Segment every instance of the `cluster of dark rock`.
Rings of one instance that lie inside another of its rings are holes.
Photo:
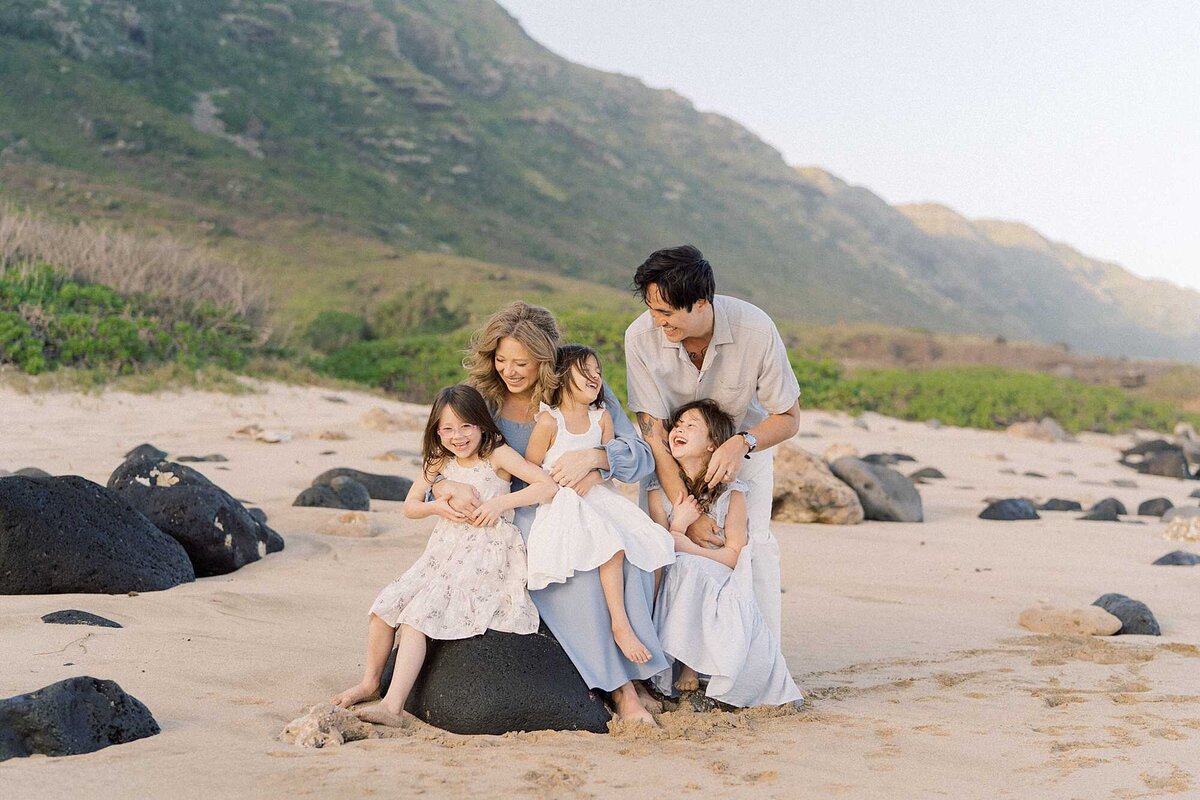
[[[1200,479],[1200,453],[1193,447],[1189,447],[1190,439],[1173,443],[1161,438],[1139,443],[1121,452],[1120,463],[1143,474],[1184,479]]]
[[[1059,498],[1053,498],[1039,505],[1027,498],[1008,498],[988,501],[988,505],[978,516],[983,519],[1012,521],[1039,519],[1038,511],[1083,511],[1083,507],[1078,501]],[[1128,515],[1128,510],[1120,500],[1110,497],[1099,501],[1090,507],[1080,520],[1120,522],[1122,516]],[[1175,506],[1167,497],[1157,497],[1142,502],[1137,509],[1137,516],[1165,517]]]
[[[370,500],[404,501],[412,485],[412,481],[404,477],[373,474],[350,468],[340,467],[325,471],[313,479],[311,486],[303,490],[293,502],[293,506],[330,508],[367,511],[370,507]]]
[[[225,574],[284,548],[283,538],[265,524],[265,515],[253,512],[194,469],[166,460],[166,453],[147,444],[130,451],[104,487],[78,476],[0,477],[0,594],[119,593],[161,590],[202,577]]]

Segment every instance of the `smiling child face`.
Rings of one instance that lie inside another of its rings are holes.
[[[478,451],[482,438],[482,431],[478,425],[464,422],[448,404],[443,410],[439,419],[437,431],[441,444],[457,458],[468,458]]]
[[[590,404],[595,401],[601,391],[602,383],[601,368],[597,359],[589,354],[581,365],[573,365],[571,369],[571,391],[577,401],[584,404]]]
[[[716,448],[711,443],[709,429],[702,414],[697,409],[690,409],[681,415],[676,424],[669,433],[668,439],[672,455],[678,460],[691,457],[705,457],[713,452]]]

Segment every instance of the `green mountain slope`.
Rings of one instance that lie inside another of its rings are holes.
[[[1028,256],[1024,248],[935,235],[877,197],[816,170],[794,170],[771,148],[731,120],[699,111],[679,95],[567,62],[531,40],[505,11],[490,0],[209,0],[201,4],[178,0],[9,0],[0,11],[0,176],[7,165],[23,175],[66,170],[100,184],[130,188],[153,200],[123,212],[157,221],[218,208],[234,233],[249,220],[372,237],[399,251],[435,251],[619,286],[649,250],[686,240],[700,245],[719,268],[722,288],[745,296],[784,318],[824,321],[845,319],[1063,341],[1078,349],[1188,358],[1200,353],[1200,335],[1181,327],[1147,324],[1143,306],[1163,293],[1109,277],[1110,297],[1101,296],[1058,256]],[[1174,292],[1183,310],[1200,307],[1200,297]],[[38,183],[26,181],[21,199],[39,198]]]

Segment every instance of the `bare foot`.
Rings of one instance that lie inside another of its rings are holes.
[[[336,706],[347,708],[357,703],[370,698],[376,694],[377,683],[368,683],[364,681],[350,688],[331,697],[329,702]]]
[[[634,681],[634,685],[638,699],[641,704],[646,710],[652,714],[658,714],[663,713],[663,706],[661,702],[651,695],[642,683]]]
[[[612,696],[619,720],[630,720],[649,725],[655,728],[659,727],[653,716],[639,701],[636,692],[614,692]]]
[[[689,666],[682,665],[680,671],[679,676],[674,685],[675,688],[681,692],[687,692],[699,690],[699,677],[697,672]]]
[[[648,662],[651,658],[651,654],[638,638],[630,626],[619,627],[614,626],[612,631],[615,642],[627,659],[636,664],[642,664]]]
[[[354,712],[359,719],[366,722],[397,728],[407,727],[408,723],[403,711],[397,713],[386,707],[385,703],[381,702]]]

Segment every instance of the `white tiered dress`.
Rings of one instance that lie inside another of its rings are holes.
[[[439,518],[424,552],[408,570],[380,592],[369,611],[394,628],[404,623],[437,640],[461,639],[481,634],[487,629],[522,634],[536,633],[540,618],[526,587],[526,561],[522,535],[512,522],[513,512],[509,511],[493,526],[476,527]],[[482,502],[510,492],[510,482],[500,477],[488,460],[482,459],[473,467],[462,467],[452,460],[442,470],[446,478],[474,486]]]
[[[528,557],[528,587],[532,592],[553,583],[563,583],[576,573],[595,569],[606,562],[618,551],[624,551],[625,559],[648,573],[674,562],[674,542],[668,531],[656,523],[634,503],[605,483],[595,486],[582,497],[570,489],[561,489],[551,501],[538,508],[526,542]],[[543,404],[541,410],[552,415],[558,426],[556,437],[543,462],[543,468],[549,470],[563,453],[600,446],[602,437],[601,420],[603,409],[589,409],[589,428],[585,433],[575,434],[568,431],[560,410]]]
[[[710,676],[705,693],[709,697],[732,706],[782,705],[803,699],[788,670],[776,638],[763,618],[754,594],[751,545],[749,541],[741,551],[734,570],[710,558],[681,553],[665,573],[653,617],[667,660],[686,664],[702,675]],[[713,504],[708,513],[723,532],[733,491],[747,492],[745,484],[736,480]],[[656,687],[665,694],[674,694],[675,665],[651,678]]]

